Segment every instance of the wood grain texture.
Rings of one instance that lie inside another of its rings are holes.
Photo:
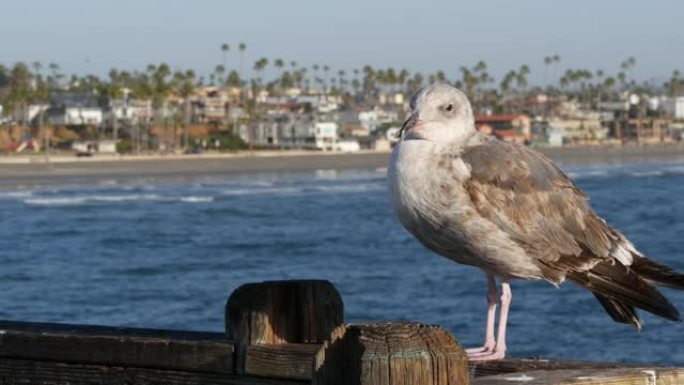
[[[480,377],[473,380],[473,385],[510,385],[514,383],[529,385],[625,385],[679,385],[684,384],[684,368],[650,368],[642,367],[640,368],[594,369],[543,370],[513,373],[491,376]]]
[[[247,347],[255,345],[297,343],[322,343],[334,328],[343,322],[343,304],[340,295],[330,282],[323,280],[293,280],[291,281],[270,281],[243,285],[232,293],[227,301],[225,315],[227,336],[236,343],[236,360],[235,369],[238,374],[244,373],[244,369]]]
[[[0,357],[76,363],[194,371],[214,373],[233,373],[233,343],[227,340],[222,333],[182,332],[149,329],[115,328],[93,326],[0,321]]]
[[[6,385],[25,384],[76,385],[157,385],[161,384],[176,385],[302,385],[308,382],[281,380],[274,380],[245,376],[238,376],[227,374],[193,372],[138,368],[126,368],[113,366],[97,365],[69,364],[57,362],[22,360],[16,359],[0,358],[0,384]]]
[[[245,367],[245,374],[273,378],[280,378],[306,380],[311,380],[312,376],[312,361],[323,344],[282,344],[278,345],[258,345],[247,347]]]
[[[466,353],[447,331],[440,327],[414,323],[376,323],[367,324],[344,325],[336,328],[316,356],[314,363],[312,385],[400,385],[411,384],[434,385],[469,384],[468,366]]]
[[[470,370],[471,376],[478,377],[502,374],[534,371],[543,370],[552,370],[607,369],[640,367],[636,365],[621,363],[614,363],[579,361],[552,360],[533,358],[506,358],[501,360],[470,363]]]

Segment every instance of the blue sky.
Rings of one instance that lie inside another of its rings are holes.
[[[674,68],[684,69],[684,35],[680,22],[684,9],[684,2],[675,0],[630,1],[608,0],[482,0],[462,1],[346,0],[342,1],[296,0],[231,1],[227,0],[162,1],[142,0],[3,0],[0,4],[0,63],[11,64],[17,61],[57,62],[65,72],[106,74],[109,68],[142,69],[149,63],[167,62],[175,69],[192,67],[204,74],[223,61],[219,46],[225,42],[231,46],[227,65],[232,68],[238,68],[237,44],[242,41],[247,44],[246,71],[258,57],[279,58],[302,65],[327,64],[334,70],[360,67],[366,64],[428,72],[443,70],[452,78],[459,77],[458,66],[473,65],[481,59],[486,61],[498,81],[507,70],[525,63],[532,67],[532,81],[541,81],[544,73],[543,56],[558,53],[562,58],[561,69],[578,67],[616,72],[621,61],[632,54],[638,60],[632,73],[635,78],[665,80]]]

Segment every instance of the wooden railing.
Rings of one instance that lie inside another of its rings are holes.
[[[533,384],[684,384],[684,370],[679,368],[643,367],[620,364],[516,359],[510,359],[469,366],[465,353],[450,333],[441,327],[417,323],[377,323],[343,324],[343,302],[333,285],[326,281],[278,281],[244,285],[232,293],[226,304],[226,333],[215,333],[0,321],[0,384],[321,384],[396,385],[415,384],[438,385],[472,384],[489,385],[518,383]]]

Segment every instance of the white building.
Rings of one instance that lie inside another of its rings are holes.
[[[81,153],[91,154],[95,153],[106,154],[113,154],[117,153],[117,144],[120,140],[101,140],[97,141],[77,141],[72,143],[72,150]]]
[[[359,113],[358,118],[361,126],[363,126],[370,134],[377,129],[381,124],[390,123],[396,123],[399,119],[397,113],[392,111],[386,111],[377,107],[372,110],[367,111],[363,111]]]
[[[136,100],[126,101],[122,100],[112,101],[107,118],[110,119],[112,114],[118,121],[127,121],[133,123],[137,123],[145,120],[152,116],[152,107],[150,101]]]
[[[335,146],[335,150],[338,151],[347,153],[358,152],[361,150],[359,141],[354,140],[341,140],[343,141],[338,141]]]
[[[313,127],[314,131],[315,145],[316,148],[326,151],[332,151],[336,149],[336,143],[338,139],[338,124],[334,122],[316,122]]]
[[[684,97],[678,97],[663,99],[660,104],[660,108],[664,111],[670,116],[676,119],[684,119]]]
[[[547,131],[548,138],[548,142],[550,146],[562,146],[564,142],[565,134],[565,128],[558,126],[550,126]]]
[[[100,125],[103,121],[103,110],[97,107],[66,107],[61,109],[50,110],[48,119],[51,124],[58,125]]]

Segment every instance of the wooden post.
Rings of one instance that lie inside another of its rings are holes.
[[[326,340],[332,331],[343,322],[343,305],[341,297],[335,288],[328,280],[295,280],[291,281],[271,281],[247,284],[240,287],[231,294],[226,304],[225,319],[228,338],[234,341],[236,348],[236,372],[244,375],[248,347],[257,345],[298,344],[306,343],[319,344]]]
[[[312,385],[406,385],[410,384],[433,385],[460,385],[469,384],[468,362],[466,353],[448,332],[441,327],[415,323],[380,323],[372,324],[343,325],[334,330],[314,359]]]

